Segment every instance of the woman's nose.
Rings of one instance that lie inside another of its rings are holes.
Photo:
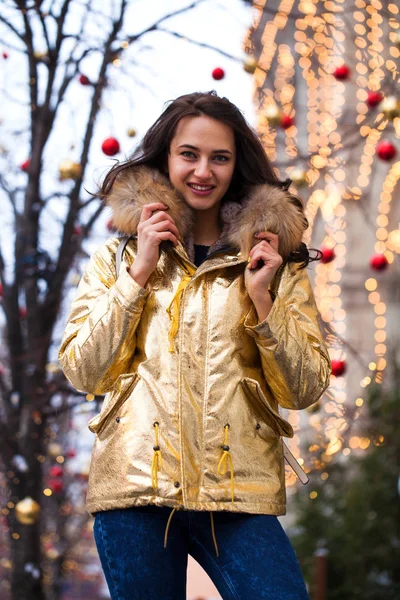
[[[207,159],[203,159],[205,160],[199,160],[196,165],[195,172],[194,174],[199,178],[203,179],[207,179],[211,177],[211,173],[209,164]]]

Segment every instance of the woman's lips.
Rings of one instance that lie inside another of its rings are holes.
[[[216,186],[212,185],[205,185],[199,184],[189,183],[186,185],[188,185],[194,194],[204,196],[211,194],[213,190],[214,190]]]

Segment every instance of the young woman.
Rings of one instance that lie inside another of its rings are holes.
[[[286,511],[283,437],[293,436],[292,426],[279,415],[278,406],[300,410],[317,401],[328,385],[331,365],[318,323],[318,315],[306,267],[311,258],[301,236],[308,225],[300,199],[288,192],[289,181],[279,183],[258,139],[234,104],[212,92],[188,94],[173,101],[149,130],[133,158],[110,169],[100,192],[112,209],[114,226],[129,238],[119,269],[116,258],[121,239],[113,237],[93,255],[77,291],[60,351],[60,360],[67,378],[78,390],[106,396],[100,413],[89,422],[89,429],[96,434],[88,487],[87,510],[95,516],[94,537],[113,600],[149,599],[178,600],[185,598],[187,558],[190,553],[210,575],[224,600],[270,599],[305,600],[308,596],[294,551],[277,518]]]

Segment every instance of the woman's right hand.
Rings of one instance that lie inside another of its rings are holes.
[[[129,273],[138,284],[144,287],[149,277],[156,267],[160,256],[159,247],[162,241],[169,240],[176,246],[178,244],[179,232],[172,217],[165,211],[169,209],[164,203],[151,203],[143,207],[137,231],[138,240],[137,245],[137,254],[133,264],[129,270]]]

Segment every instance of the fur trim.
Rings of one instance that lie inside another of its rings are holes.
[[[143,207],[149,203],[161,202],[169,207],[168,212],[172,217],[183,239],[189,235],[192,229],[193,215],[190,208],[172,187],[167,177],[158,170],[140,166],[123,170],[117,177],[110,193],[106,198],[106,204],[111,207],[113,224],[118,231],[126,235],[136,235]]]
[[[264,231],[269,231],[279,236],[279,253],[285,260],[292,251],[298,248],[302,240],[303,233],[308,226],[307,220],[304,215],[302,206],[297,197],[275,186],[268,184],[253,186],[249,195],[243,200],[241,212],[230,218],[230,226],[226,238],[228,243],[240,248],[242,254],[247,257],[250,251],[261,239],[253,238],[255,234]]]
[[[301,244],[303,234],[308,225],[304,215],[302,205],[298,198],[276,186],[267,183],[253,187],[241,203],[229,202],[222,204],[220,216],[223,226],[221,238],[215,243],[218,247],[227,244],[240,249],[242,255],[248,256],[250,249],[260,241],[253,234],[263,231],[270,231],[279,235],[279,252],[284,259]],[[118,175],[106,200],[113,212],[112,219],[116,228],[125,235],[135,235],[143,206],[153,202],[164,202],[169,208],[168,213],[172,216],[186,246],[192,247],[191,234],[194,216],[192,211],[181,196],[172,187],[168,179],[157,170],[144,166],[127,168]],[[214,249],[214,244],[210,249]]]

